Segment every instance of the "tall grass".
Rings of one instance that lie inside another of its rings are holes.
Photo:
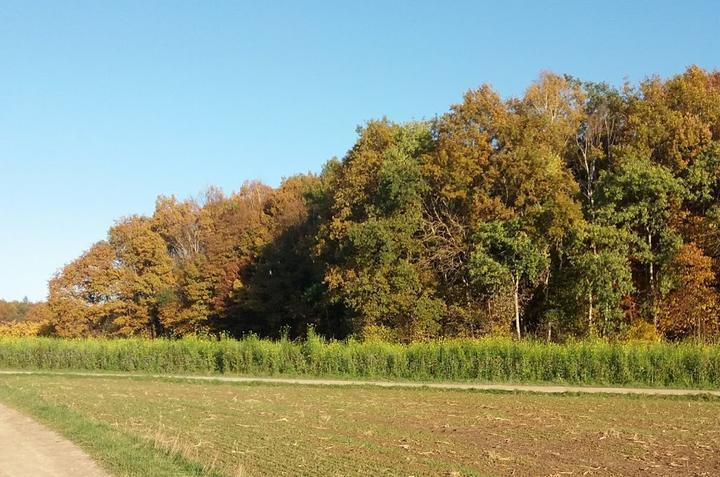
[[[631,385],[710,388],[720,386],[720,346],[683,343],[612,344],[598,341],[563,344],[553,344],[493,338],[474,340],[444,340],[406,345],[381,342],[326,341],[312,334],[306,341],[298,342],[285,339],[273,341],[249,337],[240,340],[226,339],[215,340],[190,338],[180,340],[13,338],[0,338],[0,368],[12,369],[119,371],[174,374],[191,373],[216,374],[318,376],[356,378],[447,381],[558,383],[598,385]]]

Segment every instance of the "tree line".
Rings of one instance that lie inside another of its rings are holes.
[[[327,337],[342,338],[350,335],[408,342],[438,337],[507,334],[562,340],[573,337],[713,339],[720,333],[719,309],[720,235],[720,72],[693,67],[670,79],[651,77],[636,85],[612,86],[544,72],[521,96],[504,99],[488,84],[467,92],[447,113],[433,120],[398,124],[382,118],[359,127],[357,141],[342,159],[330,159],[320,173],[288,176],[277,188],[250,181],[230,195],[212,187],[198,200],[159,196],[152,216],[130,216],[117,221],[103,239],[57,273],[49,283],[47,332],[61,336],[176,336],[219,333],[299,336],[310,326]]]
[[[0,323],[7,323],[27,321],[41,321],[49,318],[46,308],[46,304],[41,302],[30,302],[27,297],[19,301],[8,301],[0,299]]]

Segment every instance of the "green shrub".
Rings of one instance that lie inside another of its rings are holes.
[[[292,341],[284,337],[276,341],[250,336],[240,340],[228,339],[187,338],[179,340],[112,339],[68,339],[25,337],[0,337],[0,369],[73,370],[183,374],[276,375],[343,377],[348,378],[493,382],[557,383],[593,385],[632,385],[710,388],[720,386],[720,346],[689,343],[608,343],[600,341],[574,342],[562,345],[498,338],[441,340],[404,345],[374,340],[364,341],[328,341],[310,332],[305,341]]]

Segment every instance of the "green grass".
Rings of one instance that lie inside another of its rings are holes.
[[[0,376],[0,401],[9,402],[72,438],[116,475],[150,476],[167,475],[223,475],[227,477],[251,476],[380,475],[392,476],[427,475],[468,476],[493,475],[641,475],[651,470],[659,475],[710,475],[720,467],[720,436],[717,431],[720,399],[497,393],[428,389],[253,384],[203,383],[165,379],[26,375]]]
[[[0,338],[0,368],[14,369],[116,371],[149,373],[314,376],[399,380],[500,382],[669,387],[712,388],[720,387],[720,346],[685,343],[606,343],[601,341],[554,344],[493,338],[474,340],[446,340],[406,345],[380,342],[326,341],[312,335],[306,342],[284,340],[272,341],[250,337],[240,340],[184,339],[180,340],[13,338]]]
[[[72,410],[67,405],[46,401],[33,394],[20,389],[3,386],[0,395],[4,401],[17,409],[25,412],[49,427],[56,430],[85,450],[99,465],[116,477],[133,477],[146,476],[169,477],[194,476],[223,477],[224,475],[206,466],[189,460],[170,448],[163,448],[149,438],[131,434],[112,427],[110,423],[94,420],[83,414]]]

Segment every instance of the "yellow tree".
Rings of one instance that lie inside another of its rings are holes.
[[[122,335],[142,335],[154,337],[163,333],[165,328],[161,318],[161,307],[172,295],[175,287],[172,262],[167,250],[167,244],[158,233],[152,230],[152,221],[146,217],[132,216],[120,221],[109,230],[109,242],[114,250],[120,276],[118,291],[118,315],[114,321]]]
[[[671,266],[674,288],[665,297],[660,308],[660,317],[658,325],[661,332],[671,339],[680,339],[690,337],[702,340],[717,336],[720,331],[720,320],[718,316],[720,301],[720,296],[714,288],[716,277],[712,270],[712,262],[694,242],[683,246],[675,258]]]
[[[205,249],[202,241],[201,208],[197,201],[193,200],[178,201],[175,197],[167,197],[159,196],[156,202],[156,207],[152,219],[153,223],[152,227],[164,240],[173,263],[173,269],[175,288],[172,292],[168,291],[162,294],[162,305],[160,311],[160,320],[164,328],[171,334],[177,336],[194,333],[211,331],[210,320],[210,307],[212,296],[209,283],[202,273],[202,267],[205,260]]]
[[[58,335],[67,337],[88,336],[104,334],[113,334],[117,328],[114,322],[118,312],[118,301],[121,274],[115,261],[115,252],[108,242],[103,241],[95,244],[77,259],[67,265],[50,280],[48,306],[52,316],[51,320]]]
[[[720,83],[717,73],[709,73],[697,67],[690,67],[686,72],[667,81],[663,81],[659,78],[650,78],[641,84],[638,94],[634,95],[629,102],[628,115],[623,144],[618,147],[627,154],[642,158],[648,158],[676,172],[683,171],[700,154],[707,148],[711,141],[720,139]]]

